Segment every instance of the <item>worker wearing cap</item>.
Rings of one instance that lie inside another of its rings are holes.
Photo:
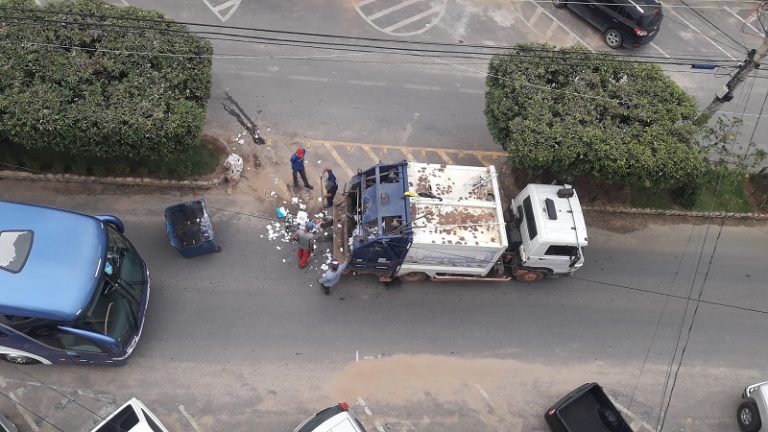
[[[328,208],[333,206],[333,201],[338,190],[338,186],[336,177],[329,166],[325,166],[323,170],[323,174],[327,173],[325,185],[325,200],[324,207]]]
[[[326,295],[330,295],[330,288],[334,286],[340,280],[342,273],[347,267],[347,262],[341,263],[335,260],[331,262],[331,263],[329,268],[318,281],[320,284],[321,288]]]
[[[292,156],[290,159],[292,168],[293,184],[294,187],[299,187],[298,183],[297,174],[301,174],[300,175],[305,187],[309,189],[313,189],[313,186],[309,184],[306,174],[304,164],[305,149],[300,147]]]
[[[307,222],[302,230],[297,231],[292,237],[291,240],[298,242],[297,257],[299,258],[298,267],[302,269],[306,267],[309,259],[313,250],[314,235],[313,231],[316,226],[313,222]]]

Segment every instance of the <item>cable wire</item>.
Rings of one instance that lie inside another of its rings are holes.
[[[60,432],[65,432],[64,430],[43,416],[34,411],[23,404],[22,403],[0,389],[0,395],[1,395],[8,399],[14,404],[22,408],[36,417],[40,419],[51,426],[55,429]]]

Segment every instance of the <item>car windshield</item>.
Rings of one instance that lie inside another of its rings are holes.
[[[143,262],[136,251],[127,239],[109,224],[106,224],[108,237],[107,254],[101,277],[94,298],[85,313],[79,321],[80,327],[92,331],[117,339],[124,348],[137,329],[137,321],[141,298],[146,282],[146,274]]]

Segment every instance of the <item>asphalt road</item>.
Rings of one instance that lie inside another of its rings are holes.
[[[436,57],[428,55],[375,54],[280,45],[284,41],[236,43],[215,39],[215,49],[213,97],[209,105],[208,129],[235,136],[242,128],[220,106],[228,90],[259,125],[266,136],[281,139],[304,138],[388,145],[499,150],[487,132],[483,115],[486,61]],[[404,40],[465,44],[510,45],[528,39],[562,45],[581,43],[596,51],[609,51],[598,32],[569,10],[557,9],[547,0],[517,0],[506,2],[494,0],[361,0],[308,2],[298,1],[194,0],[179,1],[109,0],[113,3],[156,9],[180,21],[251,28]],[[665,19],[660,34],[651,45],[635,50],[619,50],[621,54],[669,64],[661,65],[703,108],[727,81],[735,65],[760,43],[760,25],[754,14],[754,1],[675,1],[665,2]],[[746,152],[748,144],[768,150],[768,128],[760,120],[768,85],[765,73],[757,72],[736,92],[733,100],[722,107],[723,114],[743,116],[744,123],[738,130],[740,147],[733,148],[737,152]],[[691,63],[712,63],[722,66],[715,71],[691,70]],[[290,36],[299,39],[317,41],[310,36]],[[232,30],[207,28],[208,31],[236,32]],[[260,34],[271,37],[289,37],[283,34]]]
[[[483,115],[486,61],[422,56],[387,55],[253,43],[237,43],[215,40],[216,53],[221,56],[214,61],[214,92],[208,114],[209,128],[236,135],[239,127],[220,105],[225,91],[229,91],[260,125],[264,134],[282,139],[295,137],[377,144],[498,150],[487,132]],[[157,9],[181,21],[289,31],[462,44],[510,45],[525,40],[545,41],[558,45],[581,43],[596,51],[609,51],[598,32],[568,10],[555,9],[549,1],[443,0],[415,0],[401,3],[393,0],[354,0],[335,2],[189,0],[185,1],[111,0],[116,4],[129,4]],[[727,81],[733,67],[760,43],[760,25],[754,14],[754,1],[676,1],[665,2],[665,20],[660,34],[651,45],[635,50],[620,50],[621,54],[640,57],[649,61],[679,63],[661,66],[704,107]],[[768,151],[768,129],[758,121],[768,85],[765,74],[757,72],[721,110],[727,115],[741,115],[745,121],[738,131],[743,152],[750,141]],[[691,70],[691,63],[713,63],[723,66],[714,71]],[[228,54],[248,57],[233,60]]]
[[[123,368],[27,367],[0,364],[1,391],[65,431],[85,431],[119,403],[135,395],[144,401],[172,431],[288,431],[310,413],[343,399],[352,403],[369,430],[410,431],[544,431],[543,411],[567,391],[584,382],[598,380],[637,419],[652,427],[657,423],[664,383],[676,383],[664,430],[736,431],[735,411],[743,385],[765,379],[764,359],[768,351],[763,341],[768,310],[764,281],[768,278],[768,259],[760,253],[768,239],[767,225],[688,225],[662,220],[588,219],[590,234],[586,265],[575,277],[533,284],[406,284],[386,289],[369,277],[347,276],[330,298],[323,295],[316,284],[318,269],[297,270],[293,246],[267,239],[266,220],[249,215],[265,214],[264,204],[216,190],[206,195],[217,239],[224,248],[222,253],[186,260],[167,244],[162,219],[163,207],[192,197],[184,194],[105,187],[60,186],[4,181],[0,197],[58,206],[89,213],[113,212],[125,218],[127,233],[151,267],[152,283],[150,309],[142,338],[131,362]],[[1,397],[0,408],[27,430],[53,431],[54,427]],[[675,346],[686,354],[678,375],[676,362],[668,369]],[[689,337],[688,330],[695,309],[695,320]],[[664,379],[670,371],[677,380]]]

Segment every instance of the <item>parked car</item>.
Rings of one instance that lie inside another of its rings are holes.
[[[169,432],[156,416],[140,401],[136,398],[132,398],[98,425],[90,432]]]
[[[366,432],[366,430],[350,409],[348,403],[342,402],[320,411],[300,424],[293,432]]]
[[[742,394],[743,401],[739,406],[737,416],[737,421],[742,432],[758,432],[762,430],[762,426],[761,419],[768,419],[768,381],[747,386]]]
[[[567,7],[601,31],[605,42],[611,48],[617,49],[623,46],[633,48],[650,43],[658,34],[663,17],[661,4],[656,0],[602,0],[598,2],[585,2],[581,0],[553,0],[554,6],[558,8]]]
[[[551,431],[556,432],[632,432],[632,429],[599,384],[593,382],[584,384],[567,394],[547,410],[545,414],[545,420]]]
[[[0,415],[0,432],[18,432],[18,430],[14,423],[8,419],[8,418],[1,414]]]

